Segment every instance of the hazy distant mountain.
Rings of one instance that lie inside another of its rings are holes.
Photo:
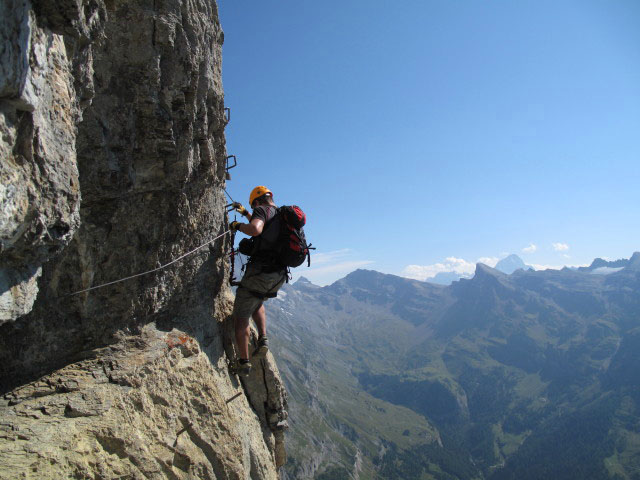
[[[268,304],[273,349],[290,394],[289,461],[283,478],[345,479],[354,477],[390,479],[556,479],[640,478],[640,353],[640,254],[636,253],[621,270],[602,276],[579,270],[517,271],[509,275],[479,263],[473,279],[464,279],[446,287],[361,269],[325,288],[301,280],[283,288],[283,294]]]
[[[312,284],[310,280],[303,276],[302,276],[298,278],[298,280],[294,283],[297,287],[318,288],[322,288],[318,286],[313,284]]]
[[[633,262],[640,262],[640,255],[637,251],[630,259],[620,259],[613,261],[608,261],[601,258],[597,258],[592,262],[590,266],[586,267],[579,267],[578,270],[583,271],[595,273],[610,273],[618,270],[627,266]]]
[[[519,269],[527,270],[529,269],[533,270],[533,267],[526,265],[518,255],[512,254],[502,259],[495,265],[495,269],[507,274],[510,274],[514,272]]]
[[[512,254],[498,262],[494,268],[504,273],[510,274],[519,269],[523,269],[525,270],[529,269],[533,270],[533,267],[526,265],[519,256]],[[449,285],[456,281],[464,278],[467,279],[472,277],[473,275],[458,273],[454,271],[449,271],[447,272],[441,272],[426,280],[428,282],[443,285]]]

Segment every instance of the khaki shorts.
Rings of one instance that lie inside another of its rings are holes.
[[[234,318],[248,318],[269,298],[261,297],[258,294],[267,294],[272,295],[276,294],[287,278],[287,271],[279,271],[267,273],[261,271],[260,266],[247,265],[247,269],[237,289],[236,294],[233,311]]]

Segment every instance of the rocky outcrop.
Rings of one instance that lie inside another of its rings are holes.
[[[0,6],[1,63],[0,78],[1,182],[0,195],[0,391],[6,400],[0,410],[0,477],[161,478],[274,478],[285,457],[281,432],[286,426],[286,395],[272,357],[256,363],[257,368],[242,386],[227,367],[234,351],[227,335],[231,303],[227,284],[229,239],[226,235],[166,269],[101,288],[73,294],[91,287],[154,269],[226,232],[224,185],[225,179],[224,100],[221,79],[221,46],[224,39],[213,0],[143,0],[136,2],[117,0],[9,0]]]
[[[270,450],[275,452],[275,441],[267,442],[270,437],[268,428],[263,432],[249,420],[255,416],[240,384],[227,374],[227,364],[221,359],[213,366],[194,338],[176,330],[166,333],[147,327],[140,335],[124,337],[115,345],[93,351],[87,357],[8,394],[9,406],[0,407],[0,437],[4,444],[0,452],[0,478],[19,478],[21,473],[34,472],[33,478],[216,478],[237,479],[278,477]]]
[[[92,48],[90,42],[103,23],[104,11],[95,4],[87,4],[85,8],[65,8],[69,18],[64,22],[57,16],[42,17],[36,13],[37,6],[23,0],[8,0],[0,5],[0,41],[3,47],[0,51],[0,155],[2,159],[0,168],[0,323],[14,319],[30,311],[37,293],[36,279],[41,273],[41,265],[68,244],[79,225],[80,188],[76,152],[77,124],[81,116],[83,104],[92,93]]]

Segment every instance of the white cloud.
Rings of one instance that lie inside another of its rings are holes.
[[[312,261],[314,265],[321,264],[333,263],[337,261],[343,260],[350,255],[354,253],[351,249],[345,249],[347,248],[338,250],[326,252],[320,252],[314,253],[312,250]]]
[[[454,272],[463,275],[472,275],[475,270],[475,264],[468,262],[463,259],[454,257],[447,257],[444,262],[427,265],[415,265],[415,264],[406,266],[401,273],[403,276],[414,279],[423,281],[436,275],[443,272]]]
[[[565,267],[572,268],[585,267],[590,265],[588,264],[564,265],[558,265],[536,264],[529,264],[536,270],[544,270],[549,269],[556,270],[560,270]]]
[[[569,248],[568,244],[564,243],[557,242],[552,244],[554,250],[560,252],[569,250]]]
[[[537,271],[540,270],[545,270],[549,269],[556,270],[560,270],[565,267],[563,266],[565,265],[558,265],[538,264],[528,264],[532,267]]]
[[[495,257],[480,257],[477,261],[476,263],[482,263],[489,266],[493,268],[497,264],[500,259],[501,258]]]
[[[602,275],[606,275],[617,272],[623,269],[625,267],[608,267],[604,266],[606,267],[600,267],[595,269],[590,272],[591,274]]]
[[[533,243],[528,246],[522,249],[522,252],[527,253],[532,253],[536,251],[537,250],[537,246]]]
[[[402,270],[401,275],[408,278],[424,281],[435,276],[439,273],[448,272],[454,272],[465,277],[470,277],[475,273],[476,263],[482,263],[494,267],[499,260],[497,257],[481,257],[475,262],[470,262],[461,258],[453,257],[447,257],[444,262],[427,265],[408,265]]]
[[[374,263],[373,261],[365,260],[355,260],[353,261],[345,261],[319,267],[313,267],[301,272],[302,275],[310,279],[314,276],[330,273],[342,272],[349,273],[358,268]]]

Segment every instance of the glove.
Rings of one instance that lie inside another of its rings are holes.
[[[234,221],[230,223],[230,229],[235,232],[239,230],[242,223],[237,221]]]
[[[249,212],[248,211],[241,203],[237,202],[233,202],[233,206],[237,212],[244,216],[248,215]]]

